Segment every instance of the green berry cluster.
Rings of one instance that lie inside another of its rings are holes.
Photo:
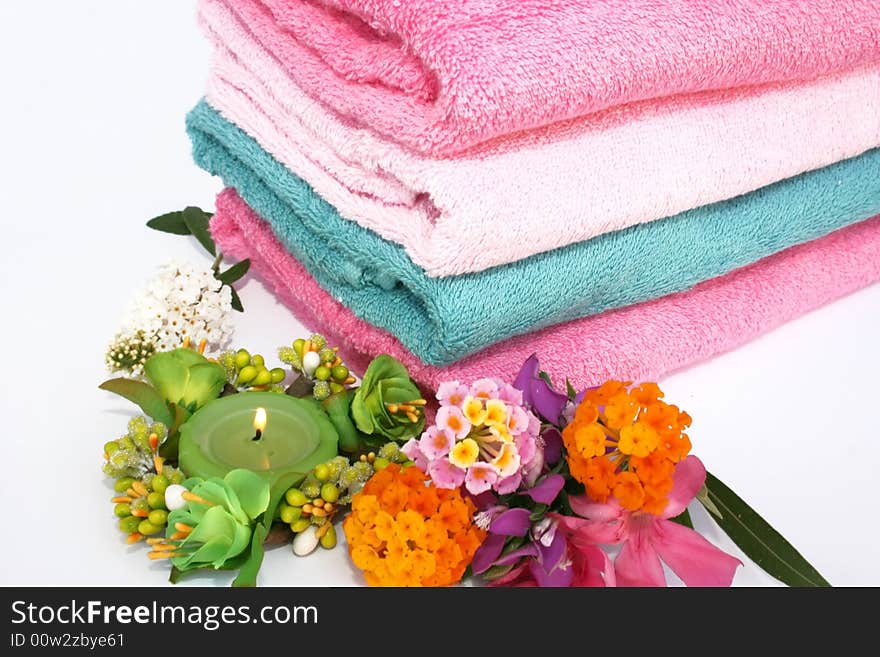
[[[164,532],[167,524],[168,512],[165,503],[165,491],[170,484],[182,484],[185,478],[180,470],[166,466],[163,467],[159,461],[160,472],[147,473],[138,478],[128,476],[117,479],[114,485],[114,489],[118,495],[112,499],[114,505],[114,513],[118,520],[119,529],[128,536],[127,542],[132,543],[139,541],[145,537]]]
[[[333,527],[333,519],[340,507],[350,503],[353,495],[357,493],[376,471],[382,469],[392,463],[405,463],[407,459],[396,443],[391,442],[382,446],[377,453],[371,452],[352,461],[344,456],[338,456],[325,463],[317,465],[306,477],[300,486],[287,489],[283,502],[279,505],[278,516],[296,534],[303,532],[312,525],[318,525],[316,535],[323,547],[330,549],[336,545],[336,533]]]
[[[240,390],[268,390],[282,392],[284,387],[280,386],[286,377],[285,369],[279,367],[270,369],[266,367],[264,357],[259,354],[252,355],[245,349],[240,349],[236,352],[225,352],[218,357],[218,362],[226,369],[228,382]]]
[[[151,423],[143,416],[136,416],[129,421],[127,433],[119,438],[105,443],[104,448],[105,463],[102,470],[109,476],[114,478],[127,477],[139,478],[155,469],[154,461],[159,446],[163,443],[167,436],[167,430],[164,424],[156,422]]]
[[[139,330],[133,335],[118,335],[108,348],[105,359],[109,372],[125,372],[131,374],[139,374],[142,370],[144,362],[156,352],[156,347],[152,340],[148,339],[143,330]]]
[[[298,339],[293,342],[291,347],[281,347],[278,351],[279,359],[290,366],[313,384],[313,396],[321,402],[332,394],[341,392],[356,381],[338,354],[338,348],[328,346],[325,337],[319,334],[313,334],[307,339]]]

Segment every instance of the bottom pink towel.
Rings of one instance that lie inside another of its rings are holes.
[[[217,210],[211,222],[211,231],[224,253],[252,260],[252,267],[276,292],[302,323],[337,343],[348,363],[360,373],[373,356],[386,352],[403,362],[417,382],[431,388],[446,380],[468,381],[491,375],[512,380],[527,357],[536,352],[544,369],[560,384],[567,376],[576,388],[597,384],[609,379],[656,380],[667,374],[726,351],[803,314],[880,279],[880,215],[817,240],[787,250],[722,277],[705,282],[690,290],[644,303],[569,322],[504,341],[446,367],[424,365],[392,335],[360,319],[321,288],[298,261],[294,259],[276,239],[267,223],[260,219],[232,189],[226,189],[217,198]]]

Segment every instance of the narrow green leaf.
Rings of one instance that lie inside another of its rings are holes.
[[[217,279],[230,286],[244,276],[248,272],[251,263],[249,259],[245,259],[229,267],[227,270],[216,275]]]
[[[531,509],[530,520],[533,522],[540,520],[546,512],[548,508],[546,504],[538,503]]]
[[[721,517],[711,516],[744,553],[766,572],[780,581],[790,586],[826,587],[831,585],[825,579],[784,537],[719,479],[707,472],[706,485],[708,500],[722,513]]]
[[[233,309],[239,312],[243,312],[243,306],[240,298],[236,290],[231,285],[229,286],[231,293],[231,305]]]
[[[192,414],[189,410],[176,404],[171,404],[170,409],[174,419],[171,425],[168,426],[169,433],[174,433],[178,432],[183,423],[184,423],[189,419]]]
[[[172,566],[169,576],[169,581],[172,585],[178,583],[183,576],[185,571],[182,571],[176,567]]]
[[[168,460],[177,460],[179,447],[179,427],[191,417],[191,412],[185,408],[175,404],[169,404],[169,408],[174,418],[172,422],[168,427],[168,434],[166,440],[159,446],[159,455]]]
[[[208,228],[210,215],[199,208],[191,206],[186,208],[182,212],[182,218],[186,226],[199,242],[212,256],[216,256],[216,247]]]
[[[573,401],[577,397],[577,392],[571,383],[570,380],[566,379],[566,384],[567,396],[569,401]]]
[[[508,573],[517,564],[513,563],[514,564],[498,565],[492,566],[481,575],[482,578],[488,581],[500,578]]]
[[[547,384],[549,386],[553,389],[553,384],[549,374],[545,371],[541,371],[538,373],[538,377],[544,380]]]
[[[148,221],[146,225],[155,230],[168,233],[180,235],[190,235],[191,231],[183,220],[183,211],[174,211],[156,217]]]
[[[123,378],[115,378],[102,383],[99,388],[116,394],[138,405],[149,417],[170,427],[175,419],[168,405],[162,396],[152,386],[140,381]]]
[[[691,517],[687,508],[685,508],[682,513],[670,519],[672,521],[689,528],[694,529],[693,523]]]
[[[254,527],[249,556],[242,565],[239,573],[231,585],[234,587],[255,587],[258,573],[262,564],[264,553],[263,542],[267,534],[267,529],[261,522]]]
[[[263,544],[271,529],[275,513],[287,490],[293,486],[297,486],[305,478],[305,474],[293,472],[287,472],[277,480],[271,490],[270,501],[261,518],[256,523],[254,527],[250,551],[235,558],[244,558],[238,575],[231,586],[236,587],[256,587],[257,576],[263,560],[264,548]]]

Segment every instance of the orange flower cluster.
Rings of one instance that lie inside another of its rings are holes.
[[[631,382],[609,381],[598,388],[587,392],[572,421],[562,432],[570,471],[573,477],[584,485],[588,496],[603,504],[612,494],[625,509],[658,515],[665,509],[672,486],[675,464],[687,456],[691,448],[690,439],[684,431],[691,423],[691,417],[677,407],[659,400],[664,394],[655,383],[647,383],[631,388]]]
[[[474,504],[461,496],[458,489],[439,489],[431,484],[417,467],[402,469],[394,463],[376,473],[352,500],[352,511],[344,521],[343,526],[353,562],[364,571],[367,583],[372,586],[447,586],[459,582],[486,533],[473,524]]]

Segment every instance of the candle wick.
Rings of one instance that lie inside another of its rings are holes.
[[[262,435],[262,430],[260,429],[256,429],[256,433],[254,437],[252,439],[253,441],[257,441],[261,439]]]

